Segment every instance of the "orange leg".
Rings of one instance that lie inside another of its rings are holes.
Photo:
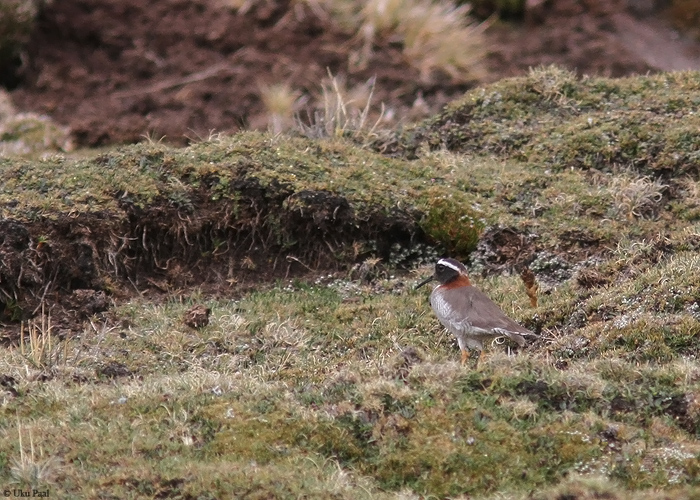
[[[461,365],[463,366],[465,365],[468,358],[469,357],[468,352],[466,349],[462,349],[464,350],[461,350]]]
[[[478,369],[479,364],[484,357],[484,352],[485,351],[481,350],[479,356],[477,360],[476,366]]]

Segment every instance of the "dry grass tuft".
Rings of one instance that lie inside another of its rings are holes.
[[[45,457],[43,449],[39,449],[38,454],[35,448],[33,435],[31,426],[28,431],[29,435],[29,450],[25,450],[25,444],[23,441],[23,427],[18,417],[17,423],[19,454],[19,458],[13,458],[11,463],[10,470],[11,482],[24,486],[35,488],[46,485],[53,482],[60,468],[60,460],[54,456]]]
[[[40,318],[21,323],[20,329],[19,352],[26,359],[31,362],[35,369],[50,370],[61,364],[65,365],[68,359],[69,341],[61,341],[53,336],[53,327],[50,314],[46,314],[42,304]]]
[[[303,136],[315,139],[329,137],[339,138],[347,137],[365,144],[369,144],[378,137],[378,127],[381,122],[384,111],[383,104],[378,117],[373,124],[369,123],[374,84],[373,78],[364,85],[348,91],[344,87],[343,81],[329,72],[329,79],[322,84],[322,95],[323,107],[313,113],[309,124],[304,123],[299,116],[296,120],[297,128]]]
[[[417,2],[407,2],[414,4],[404,6],[407,11],[400,21],[396,30],[404,39],[404,52],[407,57],[420,71],[421,80],[430,81],[434,72],[439,71],[446,73],[455,80],[467,81],[480,79],[484,75],[481,61],[486,54],[482,34],[488,23],[475,24],[468,19],[469,8],[467,4],[457,7],[452,2],[442,1],[437,3]]]
[[[628,219],[635,218],[653,218],[658,212],[660,203],[663,199],[664,193],[667,189],[669,185],[663,183],[658,179],[651,179],[646,176],[636,178],[625,175],[621,175],[613,177],[608,188],[613,197],[612,214],[617,217],[624,217]]]
[[[248,10],[256,4],[255,0],[218,0],[222,6],[223,6],[237,12],[240,15],[244,15]]]
[[[482,35],[487,23],[476,24],[469,16],[470,7],[466,5],[456,6],[452,0],[371,0],[367,2],[355,2],[351,0],[330,0],[320,1],[304,0],[308,3],[324,9],[342,26],[351,31],[357,32],[364,45],[357,65],[371,57],[373,45],[380,39],[396,40],[402,43],[405,56],[420,72],[420,78],[425,81],[433,80],[436,72],[448,75],[456,81],[472,81],[483,76],[482,60],[486,53]]]
[[[552,65],[548,66],[540,66],[529,69],[527,80],[533,91],[540,95],[547,101],[553,101],[560,105],[565,105],[570,98],[571,93],[575,87],[577,77],[575,73],[565,68]]]
[[[519,420],[535,418],[539,408],[537,404],[527,397],[519,397],[514,399],[503,399],[499,402],[501,406],[511,411],[514,419]]]
[[[282,83],[276,83],[278,84],[260,85],[260,95],[263,103],[269,116],[268,121],[268,128],[274,134],[278,134],[291,128],[294,124],[294,116],[306,101],[301,95],[299,91],[293,90],[288,84]]]

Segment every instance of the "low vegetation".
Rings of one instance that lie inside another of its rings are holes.
[[[700,101],[700,79],[697,72],[663,73],[642,78],[634,77],[618,79],[586,78],[578,81],[575,74],[563,69],[539,67],[531,70],[527,78],[507,79],[488,87],[473,90],[407,137],[405,146],[410,152],[424,145],[432,149],[445,148],[454,152],[483,154],[487,152],[557,171],[569,168],[610,172],[626,168],[637,174],[680,178],[686,175],[698,176],[698,152],[700,141],[696,133],[700,120],[695,111]]]
[[[0,162],[2,317],[6,332],[0,361],[0,484],[8,488],[50,490],[51,497],[312,498],[692,499],[700,496],[700,283],[697,276],[700,245],[700,159],[694,110],[700,100],[700,74],[684,73],[622,79],[578,79],[559,68],[539,68],[527,76],[475,90],[426,123],[382,138],[382,148],[356,131],[309,138],[255,133],[213,137],[180,150],[150,141],[85,157],[54,155],[38,161],[7,159]],[[413,287],[445,253],[470,263],[473,281],[514,318],[542,336],[524,349],[495,342],[478,368],[460,366],[454,339],[440,327],[428,304],[427,291]],[[103,293],[110,308],[75,317],[86,288]],[[208,325],[195,330],[182,319],[197,303],[211,309]],[[534,309],[519,274],[526,267],[534,273],[539,295]]]
[[[485,26],[469,17],[470,5],[456,5],[452,0],[371,0],[367,2],[359,2],[352,0],[300,0],[313,8],[324,11],[337,23],[362,41],[363,45],[357,52],[353,63],[359,65],[365,64],[377,40],[383,38],[395,40],[401,44],[405,57],[420,70],[420,79],[431,82],[437,75],[446,75],[455,80],[474,81],[483,75],[482,60],[486,53],[482,32]]]
[[[13,156],[35,157],[45,154],[73,151],[74,147],[69,129],[54,122],[50,117],[31,112],[19,112],[14,106],[7,91],[0,89],[0,158]]]
[[[477,22],[470,14],[471,10],[468,4],[460,5],[450,0],[375,0],[364,2],[353,0],[296,0],[297,15],[306,10],[312,15],[329,22],[348,35],[347,45],[350,49],[349,64],[356,72],[366,68],[378,47],[388,44],[398,45],[407,63],[417,69],[421,85],[434,85],[448,81],[455,85],[471,84],[484,78],[485,72],[483,61],[488,52],[483,34],[489,22]],[[327,130],[333,125],[344,125],[350,122],[365,122],[394,124],[406,118],[400,114],[426,116],[426,101],[421,97],[416,99],[411,110],[405,109],[403,113],[385,112],[384,103],[372,102],[371,98],[374,88],[374,79],[346,88],[345,82],[332,76],[321,84],[321,92],[305,92],[285,84],[261,85],[260,97],[266,111],[268,128],[275,133],[291,131],[296,124],[303,134],[323,132],[329,136],[338,132],[338,128]],[[221,0],[225,6],[244,16],[253,6],[253,2],[246,0]]]

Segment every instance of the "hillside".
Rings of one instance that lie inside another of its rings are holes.
[[[256,133],[212,136],[181,149],[152,141],[81,156],[52,155],[38,160],[0,159],[0,307],[4,348],[0,357],[1,394],[0,483],[11,488],[48,490],[56,498],[543,498],[699,498],[700,454],[700,282],[697,274],[700,244],[700,72],[670,73],[621,79],[583,78],[553,66],[474,89],[420,125],[385,133],[345,130],[326,138]],[[491,345],[480,369],[460,366],[455,342],[439,325],[418,282],[442,254],[468,262],[474,282],[514,318],[542,336],[522,351],[505,344]],[[208,326],[189,328],[182,319],[197,304],[212,309]],[[531,269],[539,288],[537,307],[532,307],[519,273]]]

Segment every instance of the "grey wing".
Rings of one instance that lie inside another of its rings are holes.
[[[533,335],[531,331],[522,326],[507,316],[495,303],[479,290],[472,286],[467,291],[467,297],[469,313],[473,327],[478,329],[485,330],[501,335],[507,336],[522,346],[525,342],[522,335]]]

